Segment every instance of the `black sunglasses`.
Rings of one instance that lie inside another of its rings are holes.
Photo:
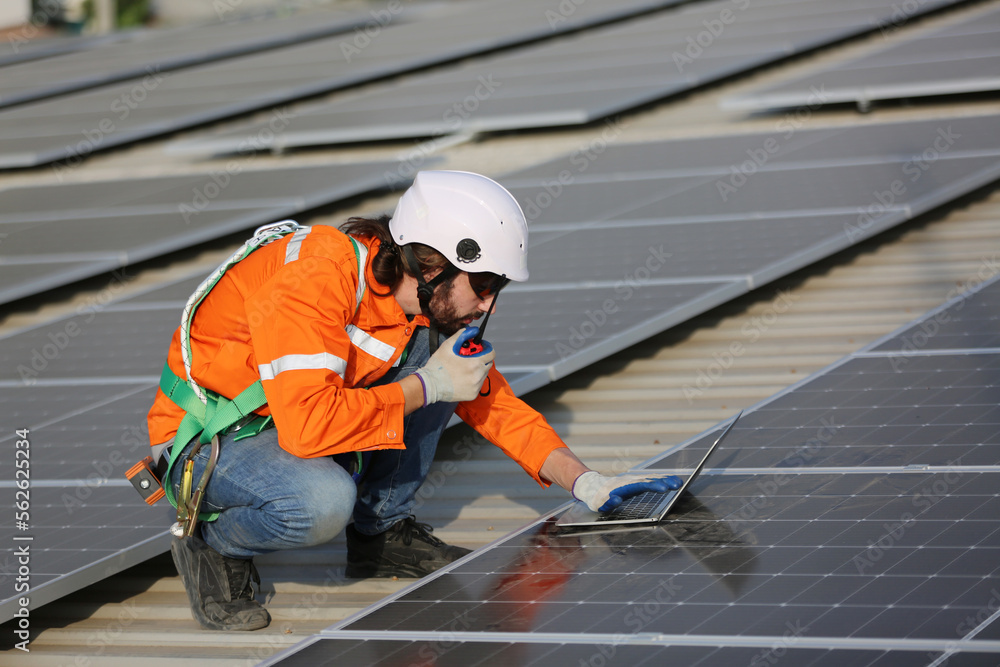
[[[475,273],[469,273],[469,283],[476,295],[483,299],[496,294],[511,282],[505,275],[499,276],[491,272],[477,272]]]

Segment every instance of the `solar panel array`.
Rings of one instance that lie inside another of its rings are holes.
[[[817,70],[722,101],[724,108],[758,110],[813,104],[818,106],[813,90],[822,89],[824,94],[821,104],[852,102],[864,109],[873,101],[968,93],[1000,91],[1000,10],[996,6],[977,12],[965,20],[931,32],[924,31],[867,54],[824,69]],[[882,28],[890,33],[897,28],[891,21]]]
[[[147,75],[309,40],[350,30],[372,19],[367,13],[324,10],[301,13],[287,17],[250,19],[169,29],[133,31],[113,42],[81,52],[60,55],[5,68],[0,86],[0,108]]]
[[[855,0],[833,3],[818,0],[765,0],[750,3],[716,0],[686,5],[669,12],[541,44],[504,55],[472,61],[447,70],[409,78],[370,91],[346,93],[331,101],[298,110],[287,125],[260,145],[277,149],[300,146],[580,124],[586,123],[816,47],[871,30],[896,12],[894,0]],[[233,152],[267,125],[254,122],[176,143],[167,150]],[[939,9],[952,1],[921,2],[918,13]]]
[[[1000,177],[1000,137],[989,131],[996,118],[982,115],[943,122],[922,121],[802,131],[788,137],[757,134],[595,147],[592,160],[582,151],[499,179],[513,190],[530,218],[529,283],[507,287],[489,337],[500,353],[500,367],[519,394],[536,388],[747,291]],[[0,367],[8,381],[0,383],[0,404],[17,428],[30,428],[45,461],[34,473],[49,491],[53,517],[44,530],[70,539],[79,530],[66,512],[79,510],[77,490],[91,488],[86,480],[96,474],[94,500],[144,510],[144,516],[121,510],[124,521],[159,527],[161,534],[138,532],[141,548],[166,545],[164,527],[124,484],[121,475],[145,450],[143,416],[150,403],[166,346],[186,297],[203,276],[198,274],[121,303],[114,299],[121,278],[114,278],[99,303],[73,316],[4,339]],[[168,201],[189,186],[145,181],[112,192],[123,216],[150,215],[156,202]],[[42,601],[73,590],[83,577],[93,577],[103,552],[84,551],[68,557],[74,568],[37,571],[55,577],[48,588],[36,591]],[[914,156],[943,136],[954,141],[915,181],[899,187]],[[3,205],[10,215],[29,215],[38,202],[21,189]],[[68,195],[51,201],[54,219],[63,211],[85,209],[81,199]],[[137,562],[149,553],[126,546],[112,556],[115,563]],[[264,194],[257,183],[233,189],[244,197]],[[338,181],[319,171],[310,177],[326,183]],[[746,170],[738,188],[728,179]],[[0,539],[14,527],[0,524]],[[288,189],[275,186],[275,198]],[[0,609],[11,610],[9,598]]]
[[[1000,310],[1000,278],[961,296],[896,333],[748,411],[713,456],[718,467],[702,474],[668,520],[653,527],[558,532],[551,516],[538,521],[264,663],[273,665],[338,664],[351,659],[378,666],[419,660],[439,665],[564,664],[678,664],[708,666],[787,663],[804,666],[996,665],[1000,657],[1000,598],[995,587],[1000,570],[1000,446],[1000,349],[993,347]],[[837,457],[860,439],[839,437],[842,430],[891,428],[891,438],[877,438],[885,451],[898,445],[945,450],[941,458]],[[670,457],[642,466],[648,470],[676,470]],[[745,457],[746,452],[768,454],[770,466]],[[960,452],[946,435],[965,430]],[[688,443],[695,448],[715,433]]]
[[[979,116],[940,121],[921,121],[762,134],[748,134],[632,144],[595,143],[564,157],[502,178],[521,203],[529,220],[529,284],[509,286],[501,305],[523,317],[497,318],[490,335],[499,341],[511,341],[502,361],[545,384],[747,291],[917,215],[1000,176],[1000,137],[994,132],[997,116]]]
[[[385,172],[393,170],[393,163],[372,162],[255,170],[238,170],[134,179],[9,188],[0,192],[0,303],[7,302],[235,232],[289,217],[308,209],[385,186]]]
[[[168,73],[149,72],[139,79],[0,111],[0,168],[29,167],[61,160],[73,165],[93,152],[242,113],[472,55],[651,10],[678,0],[611,0],[607,2],[571,4],[572,12],[557,0],[540,3],[530,0],[483,0],[479,2],[429,6],[419,21],[405,24],[397,13],[382,8],[361,28],[350,33]],[[288,121],[283,111],[278,111],[277,127]],[[246,137],[251,147],[258,136]]]

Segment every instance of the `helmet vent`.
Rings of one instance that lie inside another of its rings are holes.
[[[460,262],[469,263],[477,261],[481,256],[481,249],[478,243],[474,239],[468,238],[464,238],[457,244],[456,251],[457,257]]]

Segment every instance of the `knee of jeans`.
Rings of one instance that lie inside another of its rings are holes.
[[[347,476],[347,483],[336,483],[300,496],[301,504],[288,518],[288,524],[298,536],[296,540],[302,546],[310,546],[328,542],[340,533],[351,519],[356,498],[356,488],[352,480]]]

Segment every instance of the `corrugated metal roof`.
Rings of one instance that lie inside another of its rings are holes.
[[[1000,191],[972,195],[940,212],[881,235],[604,360],[526,397],[589,465],[606,472],[620,472],[687,439],[920,315],[966,286],[1000,270]],[[166,554],[33,612],[31,655],[10,651],[1,658],[5,664],[58,665],[175,665],[180,661],[222,665],[250,665],[359,610],[410,582],[379,580],[352,581],[343,579],[344,538],[319,547],[258,558],[273,621],[268,629],[252,633],[203,632],[191,618],[185,594]],[[561,504],[567,497],[560,489],[542,490],[498,450],[461,425],[447,432],[417,512],[418,518],[434,525],[440,538],[471,547],[482,546]],[[791,73],[808,63],[838,60],[882,39],[879,35],[632,114],[624,120],[621,141],[775,128],[776,117],[741,118],[718,110],[716,100],[744,87]],[[494,137],[450,149],[442,166],[497,174],[575,149],[601,131],[601,127]],[[988,99],[952,104],[878,109],[867,116],[838,110],[803,119],[807,126],[871,122],[902,117],[930,117],[1000,110],[1000,103]],[[161,155],[158,144],[148,144],[96,157],[72,178],[84,179],[145,170],[182,170],[189,165]],[[162,280],[197,265],[212,266],[232,245],[219,243],[200,253],[179,253],[165,262],[142,266],[136,285]],[[68,308],[88,293],[63,290],[18,306],[2,325],[11,328]],[[298,164],[362,157],[375,160],[400,148],[385,146],[255,159]],[[349,215],[388,207],[394,196],[324,212],[308,222],[337,224]],[[0,175],[0,183],[46,180],[50,174]],[[731,357],[727,352],[736,340],[745,352]]]

